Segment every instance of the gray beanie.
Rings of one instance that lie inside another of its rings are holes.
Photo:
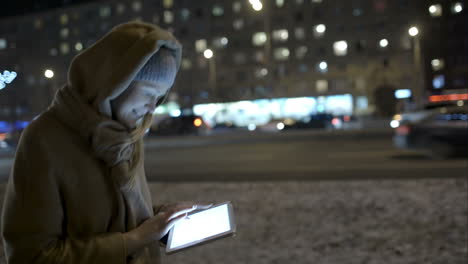
[[[135,77],[134,80],[164,83],[169,86],[173,85],[178,68],[175,56],[171,50],[162,46],[159,51],[158,51],[152,56],[138,73]]]

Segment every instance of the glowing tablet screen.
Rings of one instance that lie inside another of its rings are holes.
[[[195,245],[202,242],[234,232],[233,227],[231,211],[229,202],[225,204],[222,204],[203,211],[191,214],[186,218],[182,219],[176,223],[171,231],[169,240],[166,251],[168,252]]]

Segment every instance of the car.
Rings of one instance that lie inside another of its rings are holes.
[[[163,136],[180,135],[203,135],[208,133],[210,129],[208,125],[203,121],[202,117],[195,115],[179,115],[181,116],[174,117],[170,116],[166,117],[152,125],[149,131],[149,135]]]
[[[320,114],[313,114],[307,117],[300,120],[295,120],[289,119],[285,120],[283,130],[298,129],[329,129],[333,128],[332,119],[333,121],[334,116],[330,114],[322,113]]]
[[[392,120],[394,129],[393,144],[398,148],[422,152],[432,158],[439,159],[444,159],[456,156],[466,156],[468,151],[468,104],[461,104],[457,105],[452,105],[426,108],[427,109],[401,115],[396,119]]]

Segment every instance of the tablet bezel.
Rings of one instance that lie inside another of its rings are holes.
[[[172,241],[173,233],[173,229],[175,226],[169,231],[169,236],[166,247],[166,254],[171,254],[189,248],[205,244],[209,242],[215,241],[222,238],[235,235],[236,231],[236,226],[234,221],[234,217],[232,203],[229,201],[214,205],[207,209],[193,212],[189,213],[188,215],[194,214],[215,208],[223,205],[227,205],[228,209],[229,218],[230,226],[230,230],[216,235],[205,238],[201,240],[192,242],[172,249],[169,248]]]

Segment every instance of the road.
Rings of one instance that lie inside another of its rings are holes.
[[[264,181],[318,180],[361,179],[421,178],[462,177],[467,175],[468,162],[464,159],[445,160],[431,160],[420,154],[397,150],[392,146],[391,135],[388,131],[366,132],[332,132],[334,133],[294,131],[280,134],[245,134],[208,137],[168,138],[150,138],[146,140],[146,168],[148,179],[154,181]],[[13,158],[0,159],[0,177],[5,182]]]

